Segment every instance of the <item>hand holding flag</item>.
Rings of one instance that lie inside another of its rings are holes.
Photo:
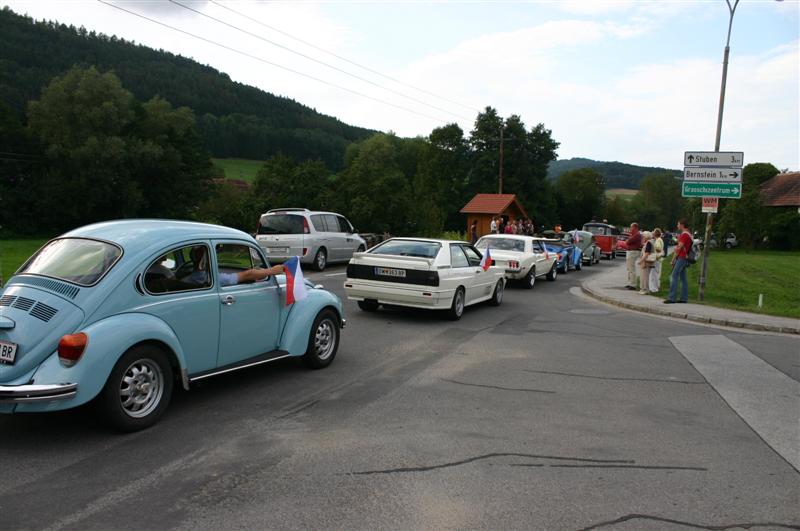
[[[287,306],[305,298],[307,295],[307,291],[302,271],[300,266],[299,257],[294,257],[284,262],[284,271],[286,278],[286,304]]]
[[[480,263],[480,267],[485,271],[487,271],[491,265],[492,264],[492,260],[490,256],[490,250],[488,246],[482,258]]]

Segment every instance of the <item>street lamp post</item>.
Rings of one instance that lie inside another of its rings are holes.
[[[739,0],[735,0],[732,6],[730,0],[726,0],[729,10],[729,23],[726,44],[724,51],[723,65],[717,123],[715,141],[715,152],[719,152],[720,148],[721,130],[724,105],[730,44],[730,39],[733,19]],[[707,216],[699,281],[698,298],[702,302],[704,299],[708,262],[708,257],[710,250],[710,238],[713,222],[713,214],[708,212]]]

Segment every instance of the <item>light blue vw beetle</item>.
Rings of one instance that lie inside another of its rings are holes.
[[[321,368],[331,364],[338,350],[340,330],[345,324],[339,298],[307,282],[308,297],[286,307],[283,274],[255,282],[235,283],[247,277],[240,272],[268,266],[260,247],[252,237],[238,230],[207,224],[161,220],[130,220],[101,223],[79,228],[47,243],[11,277],[0,297],[0,412],[42,412],[71,408],[95,400],[99,411],[112,426],[129,432],[155,424],[167,407],[176,381],[188,390],[193,381],[291,356],[301,356],[310,368]]]

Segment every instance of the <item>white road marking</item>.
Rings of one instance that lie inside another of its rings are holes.
[[[737,343],[722,335],[695,335],[669,338],[672,343],[721,396],[736,413],[770,446],[800,472],[800,383],[779,371]]]
[[[339,273],[334,273],[323,275],[327,277],[328,277],[345,275],[347,273],[345,272],[337,272]]]

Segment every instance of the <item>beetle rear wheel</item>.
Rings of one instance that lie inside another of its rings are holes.
[[[173,371],[165,353],[160,349],[151,345],[139,345],[128,350],[116,363],[104,387],[97,398],[100,412],[107,424],[122,431],[137,431],[151,426],[162,416],[170,401],[173,388]]]

